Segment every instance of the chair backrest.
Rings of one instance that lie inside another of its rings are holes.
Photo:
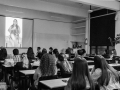
[[[61,65],[59,64],[61,63],[57,63],[57,68],[59,68],[61,73],[64,73],[65,71]]]
[[[58,78],[57,75],[52,75],[54,76],[43,76],[39,78],[39,81],[43,80],[47,80],[56,79]]]
[[[15,70],[18,70],[16,71],[21,70],[22,70],[23,66],[23,62],[17,62],[15,66],[14,65]]]

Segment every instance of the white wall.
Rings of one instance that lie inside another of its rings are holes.
[[[65,22],[71,22],[71,16],[58,14],[47,12],[40,11],[36,10],[32,10],[23,8],[21,8],[10,6],[0,4],[0,15],[8,16],[22,18],[28,18],[35,19],[33,18],[40,19],[55,20],[57,20]],[[53,17],[56,16],[56,18]]]
[[[0,15],[15,17],[22,18],[33,18],[34,20],[34,49],[36,53],[36,47],[41,46],[43,48],[47,48],[47,49],[51,46],[55,47],[53,48],[58,48],[60,50],[61,48],[65,48],[69,46],[70,46],[70,40],[69,42],[70,38],[71,28],[71,23],[65,23],[67,22],[71,22],[72,19],[74,19],[70,16],[62,15],[58,14],[50,13],[39,11],[26,9],[13,7],[12,6],[0,5]],[[13,48],[7,48],[8,52],[8,53],[12,53]],[[19,49],[20,51],[20,53],[25,52],[27,51],[27,47],[26,49]],[[51,42],[51,43],[49,42],[50,40]],[[34,19],[35,18],[37,19]]]
[[[18,48],[19,50],[20,55],[22,53],[27,53],[27,48]],[[7,53],[9,54],[13,54],[13,49],[15,48],[7,48]]]
[[[34,49],[36,53],[36,47],[41,46],[39,47],[46,48],[48,49],[51,45],[54,48],[58,48],[60,50],[63,48],[68,48],[66,47],[71,46],[71,41],[70,43],[71,37],[71,23],[69,23],[73,20],[73,16],[64,15],[60,14],[53,13],[40,11],[27,9],[23,8],[16,7],[3,5],[0,4],[0,15],[8,16],[12,17],[25,18],[29,18],[34,19]],[[13,48],[9,48],[8,51],[8,53],[12,53]],[[28,50],[26,49],[20,49],[20,54],[21,52],[25,52]],[[85,18],[87,15],[87,13],[85,13],[78,11],[79,12],[84,14],[80,14],[83,15]],[[71,9],[72,10],[71,13],[75,13],[75,11]],[[76,17],[78,15],[77,13]],[[65,11],[68,12],[70,11]]]
[[[118,12],[115,19],[116,19],[115,30],[115,36],[118,34],[120,34],[120,11],[118,11]],[[117,52],[117,55],[120,56],[120,44],[118,44],[114,46],[116,47],[115,48]]]
[[[71,45],[68,43],[70,42],[71,26],[73,24],[69,23],[57,22],[53,21],[39,20],[35,19],[37,20],[34,20],[34,48],[38,48],[36,47],[41,46],[42,48],[46,48],[49,49],[49,47],[58,48],[60,50],[64,48],[66,48]]]

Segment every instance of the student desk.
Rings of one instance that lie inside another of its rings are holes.
[[[14,68],[14,66],[13,66],[2,64],[2,68],[3,74],[4,77],[3,77],[7,84],[8,84],[8,81],[7,76],[10,72],[11,75]]]
[[[62,79],[58,79],[46,80],[40,81],[40,83],[44,85],[50,89],[58,88],[65,87],[67,85],[67,80],[68,82],[69,78],[60,78]],[[65,80],[66,82],[64,82]]]
[[[115,63],[115,60],[112,60],[112,58],[105,58],[108,63],[108,64]]]
[[[94,61],[90,60],[86,61],[88,62],[88,65],[94,65]],[[74,61],[73,61],[68,61],[71,62],[73,65]]]
[[[47,88],[51,89],[64,88],[67,84],[67,80],[68,82],[69,78],[59,78],[61,79],[57,79],[47,80],[39,81],[40,84],[41,82],[41,84],[46,86]],[[86,87],[89,88],[89,86]]]
[[[31,87],[29,86],[32,85],[33,76],[35,72],[35,70],[21,70],[19,71],[21,75],[22,74],[25,78],[25,79],[21,80],[26,82],[21,85],[25,88],[24,89]]]
[[[120,69],[120,64],[112,63],[114,64],[108,64],[113,67],[117,70],[119,71]],[[91,69],[95,66],[93,65],[88,65],[88,68]]]
[[[32,68],[35,69],[39,66],[40,66],[40,62],[36,61],[32,62],[34,63],[31,63]]]
[[[0,63],[3,64],[4,62],[4,60],[0,60]]]
[[[23,74],[24,75],[33,75],[35,72],[35,70],[20,70],[19,72]]]
[[[93,57],[83,57],[87,60],[93,60],[95,58]]]

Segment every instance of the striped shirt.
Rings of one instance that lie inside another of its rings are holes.
[[[16,65],[17,62],[21,62],[21,60],[20,55],[14,55],[13,57],[13,61],[14,61]]]

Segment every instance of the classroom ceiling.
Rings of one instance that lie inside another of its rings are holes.
[[[65,5],[73,7],[81,8],[89,10],[90,9],[90,5],[88,5],[80,3],[75,2],[68,0],[41,0],[39,1],[44,1],[54,3]],[[100,7],[91,6],[92,11],[93,10],[100,9]]]

